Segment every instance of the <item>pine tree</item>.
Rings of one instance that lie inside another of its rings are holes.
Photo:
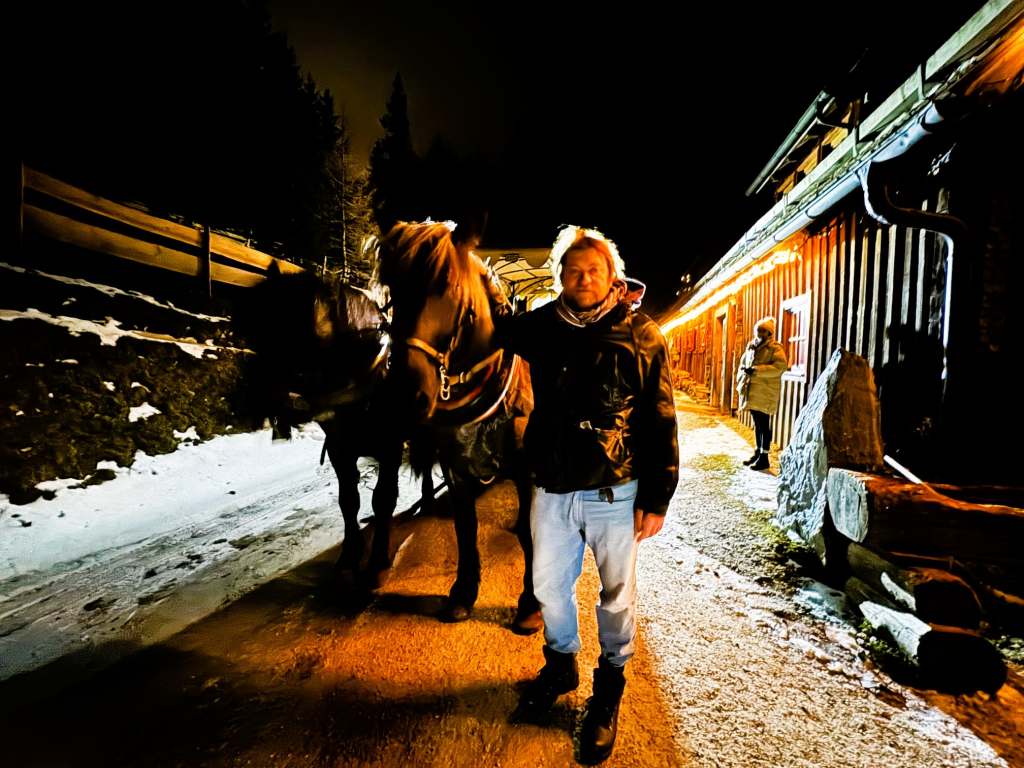
[[[380,230],[386,233],[398,220],[419,218],[415,199],[418,164],[418,159],[413,147],[409,120],[407,99],[401,75],[396,73],[390,97],[386,105],[386,112],[380,119],[380,123],[386,133],[374,143],[370,157],[369,179],[374,217]]]
[[[345,265],[344,280],[350,284],[362,287],[369,287],[376,270],[376,255],[373,247],[380,233],[374,218],[370,191],[369,176],[367,169],[349,165],[349,173],[347,178],[345,204]]]

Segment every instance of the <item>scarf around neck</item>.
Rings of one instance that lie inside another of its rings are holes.
[[[569,306],[564,297],[564,293],[559,295],[556,308],[558,316],[565,322],[574,327],[582,328],[600,320],[619,304],[625,295],[627,285],[620,279],[615,279],[612,284],[610,291],[603,301],[594,307],[584,310],[574,310]]]

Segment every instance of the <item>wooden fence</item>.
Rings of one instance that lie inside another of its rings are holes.
[[[211,293],[214,282],[250,288],[262,281],[271,265],[276,262],[281,272],[301,272],[300,266],[249,247],[230,236],[211,231],[209,227],[190,226],[167,220],[122,204],[116,203],[22,165],[20,170],[18,189],[18,237],[30,232],[70,245],[194,277]]]

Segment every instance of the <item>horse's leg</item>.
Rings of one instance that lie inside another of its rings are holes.
[[[358,524],[358,514],[360,507],[360,498],[358,490],[359,474],[357,466],[357,457],[352,449],[344,444],[336,427],[331,424],[325,424],[326,444],[328,456],[338,478],[339,486],[339,503],[344,521],[344,537],[341,551],[336,567],[343,582],[352,579],[359,568],[364,550],[364,536]]]
[[[375,588],[380,586],[381,574],[390,567],[390,557],[389,550],[391,521],[395,511],[398,495],[398,478],[402,455],[402,443],[396,441],[395,445],[387,447],[379,458],[377,483],[372,495],[372,503],[374,514],[374,532],[369,565],[369,575],[371,587]]]
[[[524,566],[523,589],[518,601],[516,614],[511,629],[518,634],[529,635],[538,631],[543,625],[539,602],[535,596],[533,587],[532,566],[533,556],[530,517],[532,504],[533,486],[529,472],[522,468],[517,468],[515,479],[519,507],[515,531],[524,555]]]
[[[433,508],[435,488],[434,487],[432,472],[432,468],[424,471],[421,477],[421,501],[420,508],[423,513],[431,513]]]
[[[436,456],[436,447],[431,435],[424,430],[414,435],[409,442],[409,462],[414,471],[421,474],[421,488],[420,511],[428,514],[432,512],[434,500],[434,486],[432,472]]]
[[[455,530],[458,547],[458,562],[456,579],[450,590],[445,618],[450,621],[462,621],[469,618],[478,595],[481,571],[477,539],[478,524],[475,504],[479,483],[473,478],[458,475],[453,471],[450,475],[452,486],[449,490],[453,505]]]

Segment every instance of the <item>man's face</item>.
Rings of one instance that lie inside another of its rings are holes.
[[[771,332],[766,328],[762,327],[758,327],[756,330],[756,334],[759,340],[763,341],[767,339],[771,336]]]
[[[561,274],[564,298],[574,310],[583,310],[590,309],[601,303],[607,296],[612,287],[613,278],[610,272],[607,258],[599,251],[592,248],[570,251],[566,257]]]

